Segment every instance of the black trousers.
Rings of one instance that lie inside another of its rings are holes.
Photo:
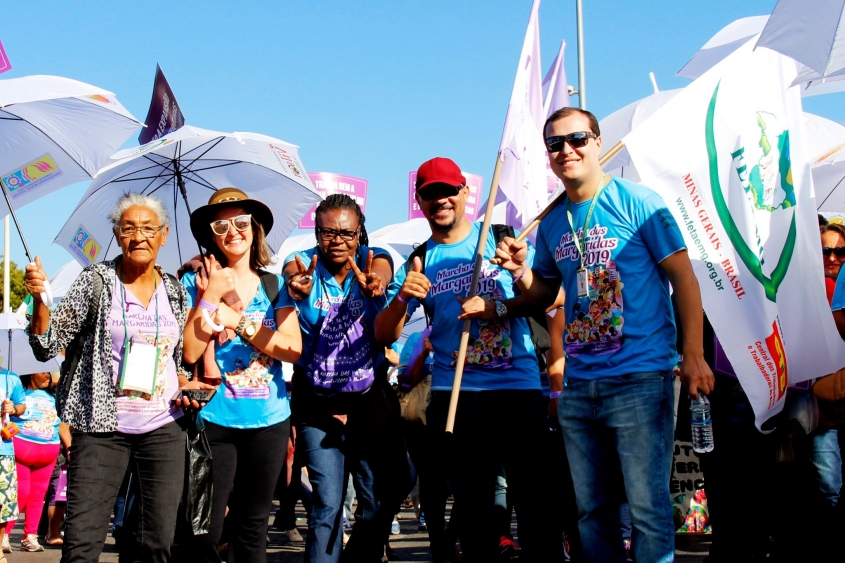
[[[62,563],[85,563],[98,561],[105,541],[111,513],[127,468],[132,464],[132,471],[138,478],[137,515],[137,528],[132,532],[141,554],[135,554],[141,562],[162,563],[170,561],[170,547],[173,541],[178,509],[183,489],[186,443],[184,432],[179,422],[172,422],[156,430],[142,434],[73,432],[68,473],[67,512]]]
[[[266,563],[266,542],[269,514],[271,509],[274,489],[284,462],[290,431],[290,419],[271,426],[252,429],[236,429],[205,422],[206,433],[212,452],[213,497],[211,526],[208,534],[195,536],[194,558],[197,562],[221,563],[217,547],[222,534],[227,504],[230,510],[229,520],[232,524],[229,545],[229,560],[238,563]]]
[[[462,391],[459,398],[454,433],[447,436],[444,431],[451,391],[433,391],[431,403],[427,410],[428,429],[439,445],[440,463],[446,465],[456,501],[466,508],[472,506],[479,513],[489,517],[461,518],[458,529],[465,563],[488,562],[496,560],[498,543],[495,524],[494,495],[498,464],[504,468],[517,517],[519,541],[522,548],[521,561],[545,563],[563,561],[562,544],[552,525],[551,513],[561,508],[548,502],[550,482],[547,459],[549,426],[545,400],[540,390],[503,390],[499,391]]]

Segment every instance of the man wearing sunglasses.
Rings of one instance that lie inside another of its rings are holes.
[[[485,259],[480,275],[478,296],[468,299],[481,225],[468,220],[464,212],[469,190],[460,168],[451,159],[435,158],[419,166],[416,183],[416,199],[431,228],[431,236],[396,274],[388,288],[389,306],[380,313],[375,322],[376,337],[388,345],[399,338],[406,318],[422,305],[433,329],[429,338],[434,354],[430,405],[427,410],[427,428],[434,443],[432,451],[448,451],[449,461],[431,460],[433,465],[446,466],[457,503],[486,515],[482,518],[459,518],[458,529],[465,563],[496,561],[499,538],[496,533],[501,516],[494,507],[494,487],[499,466],[504,467],[507,477],[509,499],[513,500],[518,516],[521,561],[538,562],[562,561],[561,541],[552,534],[550,511],[558,509],[547,502],[547,480],[544,474],[548,420],[541,389],[538,365],[525,316],[533,306],[524,298],[514,298],[514,277]],[[463,323],[465,318],[473,318],[453,437],[444,443],[444,431]],[[423,475],[421,493],[429,530],[443,530],[442,512],[437,522],[426,498],[427,486]],[[484,255],[488,259],[495,255],[495,240],[492,226]],[[431,537],[433,561],[444,560],[434,533]]]
[[[659,195],[644,186],[605,174],[598,163],[602,145],[598,123],[591,113],[575,108],[564,108],[550,115],[543,129],[551,168],[564,184],[567,198],[540,223],[533,266],[525,259],[530,252],[524,243],[505,239],[496,252],[506,270],[523,273],[518,285],[524,293],[549,305],[562,281],[566,295],[564,346],[567,355],[566,386],[559,400],[559,418],[564,435],[579,511],[579,528],[586,561],[620,561],[622,540],[618,520],[624,489],[633,523],[633,547],[638,561],[665,562],[674,559],[674,527],[668,486],[673,447],[673,368],[677,361],[676,334],[669,285],[671,281],[682,324],[684,360],[680,374],[691,395],[711,392],[714,377],[703,357],[703,316],[699,288],[678,226]]]

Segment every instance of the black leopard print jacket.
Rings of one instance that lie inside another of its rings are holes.
[[[118,430],[115,401],[117,389],[113,372],[111,335],[105,325],[111,308],[112,292],[116,278],[116,259],[91,265],[85,268],[74,282],[51,315],[47,332],[42,335],[29,334],[30,344],[36,358],[40,361],[45,361],[60,354],[80,330],[92,299],[92,276],[98,275],[103,278],[103,288],[93,331],[85,341],[82,354],[69,390],[65,393],[63,385],[59,385],[57,396],[58,413],[63,422],[82,432],[110,432]],[[186,295],[182,284],[175,283],[156,266],[165,286],[173,312],[179,325],[180,338],[173,352],[174,361],[181,375],[191,376],[181,368],[183,343],[182,333],[186,322]]]

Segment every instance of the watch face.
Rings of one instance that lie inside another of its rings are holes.
[[[507,308],[503,302],[501,301],[496,301],[495,304],[496,312],[498,317],[502,317],[506,316],[507,312]]]
[[[247,325],[245,329],[245,333],[250,337],[254,336],[257,331],[255,323],[251,323]]]

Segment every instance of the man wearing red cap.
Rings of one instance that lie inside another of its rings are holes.
[[[539,377],[539,369],[526,316],[535,311],[525,298],[514,298],[514,282],[520,277],[484,260],[479,279],[478,295],[468,300],[481,224],[469,221],[463,212],[470,191],[458,166],[448,158],[434,158],[424,163],[417,172],[416,199],[431,228],[432,235],[395,276],[388,289],[389,306],[378,315],[375,325],[377,339],[389,344],[398,339],[406,319],[421,304],[433,327],[429,340],[434,349],[431,402],[427,410],[428,427],[434,439],[442,441],[464,318],[472,321],[454,432],[454,442],[444,444],[451,459],[436,460],[447,468],[456,501],[490,517],[460,518],[459,533],[465,562],[488,562],[496,559],[500,515],[494,506],[494,487],[500,466],[507,475],[508,493],[517,510],[523,561],[562,561],[561,541],[550,532],[546,485],[545,458],[548,423]],[[484,258],[495,256],[495,237],[489,233]],[[442,523],[432,522],[427,510],[428,527],[442,529]],[[434,561],[441,556],[432,536]]]

